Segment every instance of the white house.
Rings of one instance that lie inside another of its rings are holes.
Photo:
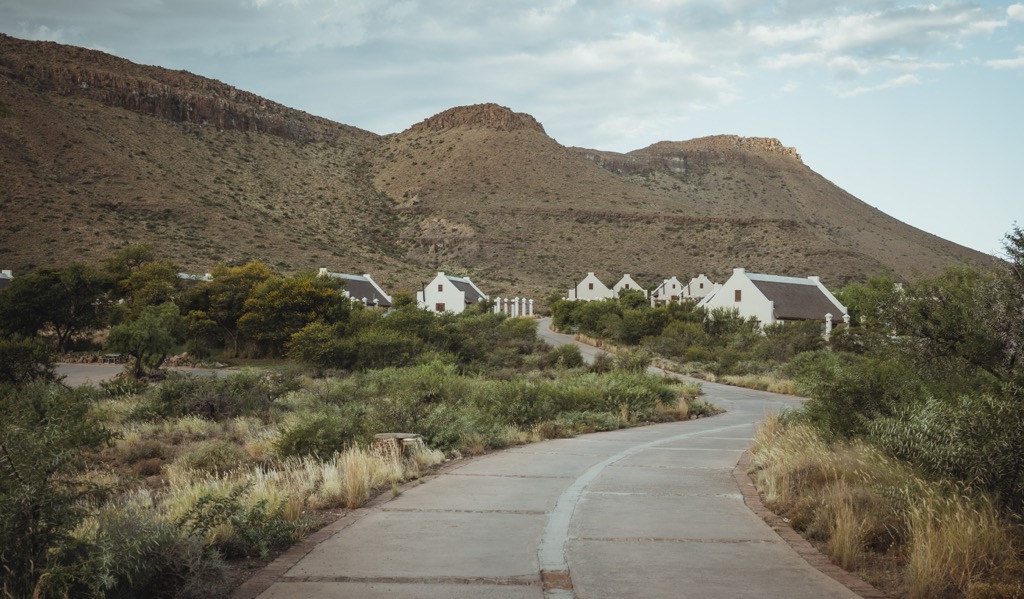
[[[10,285],[13,279],[13,275],[12,270],[2,270],[0,273],[0,289],[1,289]]]
[[[392,299],[369,274],[359,275],[329,272],[326,268],[320,268],[318,276],[325,276],[342,280],[344,285],[342,292],[346,297],[360,302],[369,307],[376,307],[390,309],[392,305]]]
[[[706,275],[702,273],[690,280],[683,288],[682,293],[682,297],[686,299],[691,299],[699,301],[716,290],[720,285],[712,282]]]
[[[814,276],[805,278],[749,273],[742,268],[736,268],[730,278],[715,292],[705,297],[698,305],[711,309],[717,308],[738,309],[740,315],[745,318],[754,317],[764,325],[787,321],[804,320],[818,320],[826,323],[826,331],[830,331],[832,322],[848,321],[847,310],[820,281],[819,277]]]
[[[676,276],[666,279],[650,293],[650,298],[652,306],[661,304],[662,305],[672,301],[679,302],[682,298],[683,286]]]
[[[612,288],[615,297],[618,297],[622,289],[633,290],[637,290],[642,292],[646,299],[648,296],[648,291],[635,282],[629,274],[625,274]]]
[[[445,312],[460,313],[464,311],[467,305],[488,299],[487,295],[482,292],[468,277],[456,277],[447,275],[443,272],[438,272],[437,276],[417,293],[417,303],[419,307],[432,312]]]
[[[615,293],[597,278],[593,272],[588,272],[587,276],[574,287],[568,290],[566,299],[591,301],[596,300],[611,299],[615,297]]]

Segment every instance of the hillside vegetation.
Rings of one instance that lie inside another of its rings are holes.
[[[626,154],[561,146],[535,118],[492,104],[452,108],[394,135],[382,136],[294,110],[225,84],[185,72],[139,65],[96,51],[0,36],[0,207],[4,214],[0,264],[17,272],[79,260],[95,263],[119,248],[145,241],[195,273],[256,258],[285,271],[329,267],[332,271],[371,272],[390,289],[410,290],[436,270],[471,274],[490,294],[543,296],[553,288],[565,288],[588,270],[610,278],[628,271],[643,283],[702,272],[721,279],[735,267],[793,275],[818,274],[833,285],[885,270],[905,279],[914,272],[933,273],[952,263],[985,263],[989,257],[910,227],[866,205],[818,175],[778,140],[725,136],[661,143]]]

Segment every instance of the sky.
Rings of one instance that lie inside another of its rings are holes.
[[[774,137],[797,149],[805,164],[865,202],[913,226],[987,253],[1000,254],[1003,235],[1024,222],[1024,2],[920,2],[849,0],[841,4],[811,0],[155,0],[0,0],[0,31],[18,38],[53,41],[100,50],[140,63],[190,71],[266,97],[281,104],[381,134],[398,132],[440,111],[459,105],[494,102],[533,116],[562,145],[626,152],[658,142],[719,134]]]

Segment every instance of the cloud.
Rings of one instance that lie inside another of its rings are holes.
[[[1015,58],[1007,59],[995,59],[984,62],[988,66],[997,69],[1011,69],[1024,68],[1024,55]]]
[[[906,74],[888,80],[880,84],[872,86],[862,86],[844,90],[838,90],[837,94],[843,97],[852,97],[868,93],[920,84],[920,80],[916,75]]]
[[[1012,20],[1024,20],[1024,4],[1013,4],[1008,7],[1006,13],[1008,18]]]

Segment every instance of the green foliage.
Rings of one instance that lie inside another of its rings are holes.
[[[325,458],[347,447],[359,438],[361,430],[362,411],[352,405],[344,406],[325,406],[314,412],[305,412],[288,421],[280,428],[275,445],[277,453],[284,457],[315,455]]]
[[[258,347],[261,355],[279,356],[283,354],[286,342],[296,333],[312,322],[319,321],[329,324],[347,321],[351,302],[340,293],[340,283],[329,277],[319,277],[312,273],[302,273],[293,277],[283,278],[272,277],[261,282],[252,289],[251,294],[244,302],[244,312],[238,319],[238,328],[247,338]]]
[[[351,342],[356,354],[355,367],[362,369],[375,369],[410,365],[415,361],[424,348],[423,342],[414,335],[389,328],[376,327],[360,332]]]
[[[23,387],[0,387],[0,494],[0,588],[6,594],[19,597],[30,597],[51,574],[70,567],[78,558],[79,545],[70,534],[86,514],[87,501],[99,499],[104,490],[75,478],[86,466],[84,452],[96,449],[110,442],[112,434],[89,416],[89,403],[80,396],[59,386],[34,383]]]
[[[550,348],[543,357],[539,364],[542,368],[549,368],[553,367],[562,368],[577,368],[584,365],[583,357],[578,346],[573,343],[567,343],[562,345]]]
[[[923,397],[923,390],[917,380],[908,376],[907,366],[895,360],[872,356],[864,356],[821,351],[802,354],[794,359],[789,366],[790,373],[796,378],[800,394],[811,399],[804,406],[804,416],[821,430],[834,437],[847,438],[864,435],[871,420],[893,414],[899,405],[916,402]]]
[[[158,368],[174,345],[175,333],[181,330],[182,323],[178,308],[174,303],[168,302],[160,305],[145,307],[137,319],[112,327],[106,341],[106,347],[113,351],[127,354],[132,357],[131,368],[132,375],[136,378],[142,377],[147,367]]]
[[[256,287],[275,277],[269,267],[258,261],[252,261],[242,266],[218,266],[213,271],[213,281],[195,284],[186,301],[186,312],[189,323],[197,326],[196,330],[190,330],[190,335],[196,339],[202,339],[208,336],[211,328],[209,323],[213,323],[221,333],[235,357],[239,355],[240,340],[239,321],[245,312],[246,304]]]
[[[214,439],[197,444],[186,453],[178,458],[174,463],[184,468],[208,474],[224,474],[245,465],[248,459],[244,450],[235,444],[222,439]]]
[[[266,558],[271,551],[291,545],[294,541],[298,526],[283,517],[283,501],[274,511],[268,510],[267,500],[260,500],[250,507],[245,504],[244,497],[250,486],[239,485],[226,495],[205,494],[179,519],[178,524],[187,534],[203,537],[219,526],[228,525],[232,534],[226,539],[219,541],[215,546],[227,557],[255,557]]]
[[[225,567],[219,555],[209,551],[197,536],[181,536],[177,525],[160,518],[148,510],[118,508],[105,510],[98,515],[96,531],[82,539],[84,547],[82,559],[70,568],[47,580],[55,595],[86,596],[126,599],[144,597],[184,599],[226,595],[229,591],[226,584]]]
[[[937,398],[898,407],[892,416],[874,421],[869,428],[869,437],[876,445],[905,460],[932,476],[961,482],[967,485],[995,493],[1005,506],[1019,514],[1024,514],[1024,406],[1019,396],[1003,397],[976,395],[943,399]]]
[[[50,346],[38,338],[26,337],[16,334],[6,338],[0,337],[0,368],[0,385],[12,384],[18,385],[34,381],[54,382],[57,378],[54,361]]]
[[[16,334],[32,336],[44,329],[50,330],[56,335],[58,352],[64,352],[70,349],[75,336],[98,328],[105,323],[105,307],[101,299],[107,290],[107,279],[91,267],[77,262],[58,269],[49,268],[39,269],[13,279],[10,285],[0,295],[0,331],[7,335]]]
[[[615,354],[614,363],[615,368],[621,370],[629,372],[640,373],[646,372],[647,368],[652,364],[653,356],[650,352],[643,349],[638,349],[634,350],[622,350]]]
[[[151,389],[147,395],[151,401],[152,417],[176,417],[192,415],[215,421],[222,421],[241,416],[268,417],[273,407],[274,401],[285,393],[296,388],[296,382],[292,377],[254,372],[242,372],[223,378],[171,373],[163,383]]]

